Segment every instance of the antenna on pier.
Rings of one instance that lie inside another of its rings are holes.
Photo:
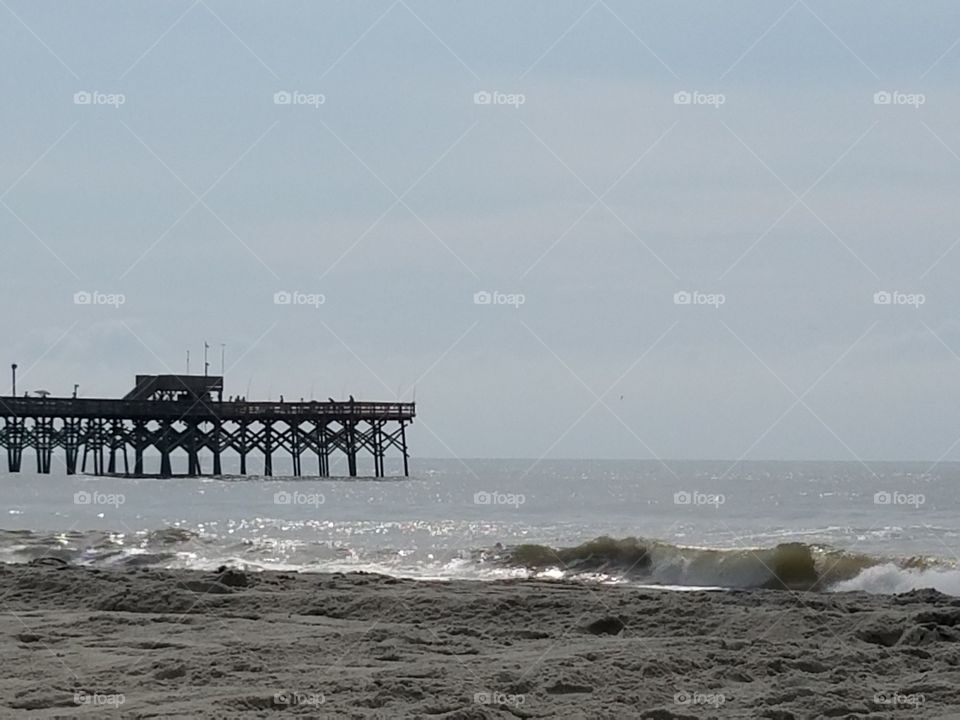
[[[226,347],[225,343],[221,343],[221,377],[225,376],[225,347]]]
[[[11,365],[12,373],[12,396],[16,398],[16,373],[18,366],[17,362]]]
[[[188,349],[186,352],[186,374],[189,375],[190,373],[190,352]]]
[[[209,367],[208,356],[209,344],[204,340],[204,377],[208,376]]]

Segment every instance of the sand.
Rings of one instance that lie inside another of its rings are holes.
[[[211,573],[146,569],[101,570],[66,566],[0,565],[0,636],[3,640],[0,709],[1,717],[258,718],[264,717],[481,719],[486,718],[937,718],[960,717],[960,600],[928,590],[893,596],[788,592],[774,590],[681,592],[557,581],[425,582],[362,574]]]

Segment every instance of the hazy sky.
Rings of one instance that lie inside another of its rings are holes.
[[[38,2],[0,1],[0,330],[3,364],[19,362],[22,388],[111,396],[127,392],[136,373],[183,371],[188,347],[199,372],[202,342],[209,341],[214,373],[226,343],[227,394],[410,399],[415,385],[420,417],[410,438],[414,455],[437,457],[597,457],[871,459],[960,459],[960,244],[960,7],[954,2],[527,2]],[[490,305],[474,302],[481,291],[496,293]]]

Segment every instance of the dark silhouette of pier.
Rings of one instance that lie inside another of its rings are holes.
[[[240,474],[247,474],[248,455],[262,454],[264,475],[272,476],[275,453],[291,457],[294,476],[311,475],[330,477],[331,457],[340,452],[346,458],[349,476],[356,477],[358,455],[372,455],[375,477],[385,477],[384,462],[388,451],[395,450],[402,454],[404,475],[410,475],[406,428],[415,418],[415,404],[350,401],[306,402],[261,402],[242,399],[224,401],[222,376],[168,375],[137,375],[135,387],[123,399],[62,397],[0,397],[0,448],[6,448],[9,472],[20,472],[25,451],[35,451],[37,472],[49,474],[55,450],[63,449],[67,474],[92,471],[94,475],[173,477],[171,458],[176,451],[185,451],[189,476],[222,475],[222,457],[229,452],[239,457]],[[145,452],[160,456],[157,472],[146,472]],[[304,472],[303,456],[313,457],[316,473]],[[210,468],[201,467],[201,459],[211,459]]]

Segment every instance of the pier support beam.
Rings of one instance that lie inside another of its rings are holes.
[[[349,477],[357,477],[357,452],[356,423],[352,420],[348,420],[345,427],[346,433],[348,467]]]
[[[24,422],[22,418],[12,418],[9,425],[10,431],[8,439],[8,466],[10,472],[20,472],[23,448],[24,446]]]
[[[223,443],[223,431],[221,422],[219,420],[214,423],[213,432],[214,436],[211,444],[211,448],[213,453],[213,475],[218,477],[222,476],[221,455],[221,450]]]
[[[159,442],[159,449],[161,454],[160,473],[160,477],[168,478],[172,476],[172,471],[170,455],[171,441],[171,423],[168,421],[163,421],[160,428],[161,436]]]
[[[76,474],[77,468],[77,463],[80,440],[80,425],[81,421],[74,419],[65,420],[62,436],[65,455],[66,475],[72,475]]]
[[[240,425],[239,432],[240,440],[239,438],[240,474],[245,476],[247,473],[247,469],[246,458],[249,451],[248,438],[248,422],[245,420],[241,420],[239,424]]]
[[[263,430],[264,444],[263,448],[264,458],[264,475],[270,478],[273,474],[272,462],[273,442],[273,428],[271,420],[263,422]]]
[[[116,456],[119,443],[122,439],[120,435],[120,425],[118,421],[114,420],[111,427],[109,441],[109,451],[108,474],[116,474]]]
[[[38,474],[49,474],[53,450],[53,428],[52,421],[48,418],[33,418],[34,442],[34,448],[36,453],[37,469]]]
[[[134,421],[133,437],[134,451],[134,476],[143,476],[144,472],[143,455],[145,447],[147,443],[146,430],[146,424],[142,421]]]
[[[300,472],[299,423],[288,426],[290,447],[292,466],[292,470],[294,477],[300,477]]]
[[[191,477],[198,477],[202,475],[202,471],[200,466],[198,450],[198,437],[200,432],[198,423],[190,421],[187,425],[187,436],[186,440],[188,455],[188,475]]]

